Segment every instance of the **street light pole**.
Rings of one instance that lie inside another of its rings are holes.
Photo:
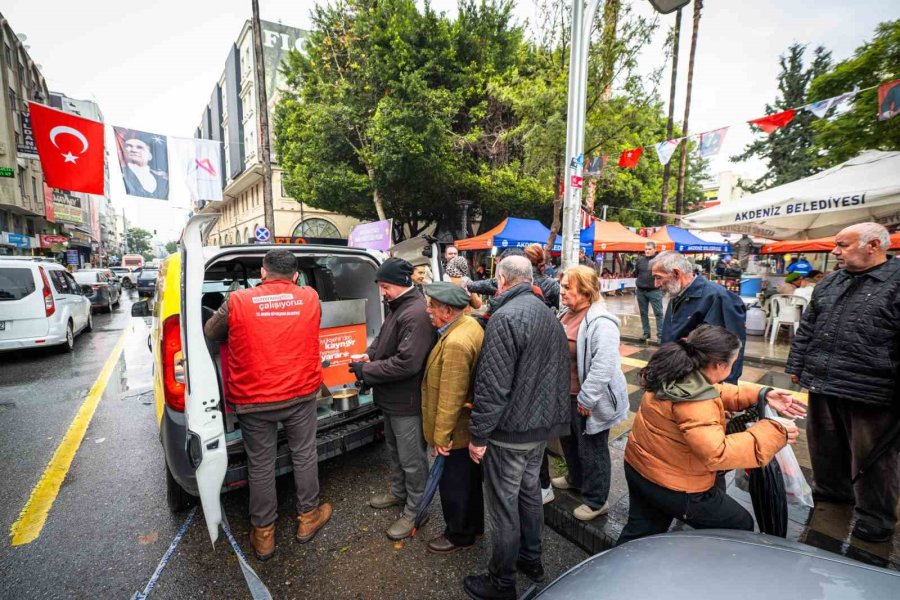
[[[258,0],[252,0],[252,36],[253,40],[256,92],[256,106],[259,128],[258,151],[263,170],[263,192],[264,224],[273,236],[277,235],[275,231],[273,197],[269,126],[264,59],[262,44],[262,36]]]

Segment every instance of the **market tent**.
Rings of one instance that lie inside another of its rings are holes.
[[[762,254],[777,254],[811,252],[830,252],[835,246],[835,237],[820,238],[809,240],[795,240],[776,242],[764,245],[759,252]],[[891,235],[891,249],[900,249],[900,232]]]
[[[460,250],[488,250],[494,246],[501,249],[511,247],[522,247],[535,243],[545,246],[550,236],[550,229],[545,226],[537,220],[508,217],[495,227],[477,236],[470,238],[455,241],[454,245]],[[559,252],[562,243],[561,236],[558,235],[552,251]]]
[[[595,252],[642,252],[648,240],[641,236],[631,231],[617,222],[603,221],[594,221],[590,226],[581,231],[581,246],[592,245]]]
[[[657,242],[657,250],[675,250],[682,253],[727,253],[731,251],[730,244],[713,242],[701,239],[683,228],[672,226],[663,226],[648,239]]]
[[[684,216],[681,223],[692,229],[730,231],[760,235],[777,240],[821,237],[834,234],[847,225],[863,221],[900,219],[900,151],[888,152],[869,150],[844,163],[811,176],[727,203]]]

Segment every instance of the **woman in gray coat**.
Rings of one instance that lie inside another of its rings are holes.
[[[584,503],[574,510],[574,517],[587,521],[607,513],[611,474],[610,454],[608,446],[609,428],[626,419],[629,405],[626,383],[619,356],[619,320],[607,311],[599,290],[599,281],[595,270],[584,266],[577,266],[566,270],[561,279],[562,301],[566,307],[560,314],[560,320],[566,330],[572,362],[570,393],[572,397],[572,415],[571,434],[561,439],[568,469],[568,476],[554,478],[551,484],[560,489],[576,488],[581,492]]]

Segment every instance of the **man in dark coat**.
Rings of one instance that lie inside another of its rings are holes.
[[[531,262],[525,257],[513,256],[503,260],[498,270],[500,294],[486,327],[482,352],[475,371],[474,404],[470,420],[470,455],[476,463],[484,462],[485,492],[488,519],[491,526],[492,553],[487,574],[466,577],[463,584],[466,592],[471,598],[516,599],[515,576],[517,568],[535,582],[543,581],[541,537],[543,513],[539,472],[547,440],[567,433],[570,419],[569,388],[570,367],[567,337],[555,315],[533,291]]]
[[[404,505],[402,516],[386,531],[389,538],[399,540],[411,535],[419,502],[424,493],[428,470],[426,447],[422,426],[420,389],[425,362],[436,340],[436,332],[426,311],[425,297],[413,285],[411,278],[413,267],[409,262],[398,258],[388,258],[376,272],[376,280],[390,310],[377,336],[364,355],[353,355],[350,369],[363,384],[373,388],[374,402],[384,413],[384,431],[391,471],[391,493],[374,495],[368,503],[378,509]]]
[[[889,260],[886,253],[890,243],[888,231],[877,223],[863,223],[846,228],[836,235],[834,251],[839,269],[817,284],[793,341],[786,368],[793,380],[809,390],[807,432],[814,479],[814,493],[819,500],[854,504],[857,518],[852,535],[865,541],[878,543],[891,539],[897,523],[897,507],[900,496],[900,457],[896,430],[900,407],[900,261]],[[877,446],[887,447],[886,451],[866,468],[873,450]],[[862,476],[852,481],[862,469]]]
[[[692,262],[679,252],[667,251],[659,254],[650,264],[655,283],[669,298],[662,328],[661,343],[673,342],[686,337],[692,331],[702,324],[721,326],[738,335],[742,344],[739,356],[727,381],[736,384],[741,374],[746,336],[745,320],[746,308],[740,297],[728,291],[723,286],[710,282],[704,276],[694,275]]]
[[[662,291],[656,288],[650,266],[650,262],[657,254],[656,242],[648,241],[645,245],[644,256],[637,259],[634,269],[634,276],[636,280],[636,294],[643,331],[642,339],[646,341],[650,339],[651,335],[649,316],[649,308],[652,307],[656,321],[657,340],[662,338],[663,317],[662,302]]]

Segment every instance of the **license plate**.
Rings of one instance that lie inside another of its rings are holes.
[[[0,331],[2,331],[6,329],[6,322],[4,321],[0,321]]]

